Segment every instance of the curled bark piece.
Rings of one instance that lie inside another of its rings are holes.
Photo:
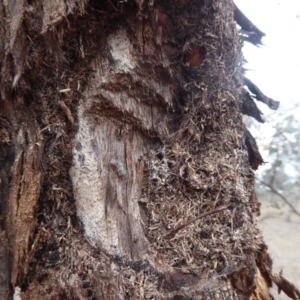
[[[281,274],[277,275],[276,274],[272,276],[272,278],[273,282],[277,285],[278,289],[278,293],[282,292],[280,291],[282,290],[289,298],[294,299],[300,299],[300,292],[294,285],[284,278]]]
[[[242,105],[242,113],[249,116],[253,117],[256,120],[261,123],[264,123],[265,121],[262,117],[262,113],[257,107],[255,103],[250,94],[246,91],[245,92],[243,95],[242,100],[243,104]]]
[[[243,14],[237,6],[235,6],[234,16],[234,20],[236,21],[238,25],[240,25],[242,29],[245,36],[245,40],[257,46],[257,45],[262,44],[261,40],[264,35],[265,37],[265,33],[264,33],[260,30]]]
[[[241,32],[242,34],[242,38],[243,40],[248,42],[256,46],[263,45],[263,43],[261,41],[261,37],[259,36],[254,32],[248,32],[243,30]]]
[[[258,147],[255,140],[249,131],[245,128],[245,142],[247,147],[249,159],[249,163],[250,163],[252,169],[257,170],[259,165],[262,165],[264,162],[260,153],[258,149]]]
[[[277,110],[279,106],[279,101],[276,101],[264,95],[260,90],[252,81],[245,77],[244,78],[244,83],[255,96],[256,99],[266,104],[270,109]]]

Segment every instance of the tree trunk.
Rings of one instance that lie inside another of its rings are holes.
[[[69,0],[63,1],[33,0],[0,1],[1,59],[0,144],[1,190],[0,291],[1,299],[98,299],[272,299],[268,290],[270,285],[270,260],[256,221],[259,206],[254,191],[254,175],[249,162],[242,116],[242,97],[243,91],[241,42],[234,20],[234,3],[228,0],[124,1]]]

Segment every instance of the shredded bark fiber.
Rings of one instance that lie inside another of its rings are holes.
[[[69,0],[60,2],[46,1],[16,1],[16,5],[0,3],[0,30],[6,28],[9,35],[0,43],[1,57],[0,142],[1,210],[0,261],[9,260],[11,275],[3,274],[0,292],[8,298],[14,294],[22,299],[264,299],[272,299],[268,289],[274,280],[283,291],[297,295],[297,289],[282,279],[271,275],[271,262],[255,219],[260,210],[254,189],[254,170],[263,162],[255,142],[242,123],[242,112],[262,121],[261,116],[251,95],[244,88],[243,75],[242,38],[234,20],[239,22],[246,35],[259,43],[263,34],[236,7],[232,1],[221,0],[105,1],[92,1]],[[135,160],[133,146],[124,147],[124,168],[112,158],[106,166],[107,178],[115,178],[102,188],[106,191],[105,204],[105,218],[112,220],[104,225],[108,242],[96,240],[103,232],[90,232],[79,208],[88,206],[87,198],[80,199],[80,180],[77,187],[70,171],[77,161],[88,174],[87,154],[78,137],[84,117],[90,120],[88,149],[95,150],[98,174],[104,153],[96,149],[106,129],[111,139],[110,146],[117,154],[124,145],[138,144],[141,155]],[[131,43],[128,51],[135,61],[131,64],[112,52],[113,41],[109,43],[117,34]],[[278,103],[266,97],[253,83],[249,88],[258,98],[274,108]],[[136,184],[131,178],[138,178],[142,183],[137,189],[140,193],[138,199],[130,198],[128,190]],[[124,184],[126,192],[120,196],[116,192],[116,181]],[[108,237],[120,230],[114,250]],[[5,10],[7,18],[15,14],[15,21],[5,23],[1,17]],[[114,220],[118,226],[109,228]],[[251,105],[244,104],[249,96]],[[7,254],[3,245],[12,250]],[[138,220],[131,217],[135,214],[139,216]]]

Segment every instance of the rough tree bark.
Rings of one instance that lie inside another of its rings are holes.
[[[271,283],[270,260],[256,221],[259,205],[254,193],[254,176],[250,164],[256,166],[262,161],[249,162],[242,116],[243,84],[241,42],[234,20],[234,3],[229,0],[172,0],[98,1],[70,0],[60,1],[38,0],[0,0],[1,97],[0,102],[0,174],[1,182],[0,299],[87,299],[272,299],[269,290]]]

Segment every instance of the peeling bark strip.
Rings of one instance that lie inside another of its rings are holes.
[[[15,285],[18,280],[23,280],[24,276],[28,271],[28,245],[35,223],[35,219],[34,212],[40,191],[41,183],[41,171],[39,166],[39,162],[41,157],[42,142],[36,129],[34,122],[31,117],[29,111],[23,111],[19,114],[15,112],[11,104],[7,104],[3,101],[1,104],[3,111],[7,113],[6,117],[10,116],[9,122],[2,116],[0,119],[0,125],[2,133],[0,142],[2,155],[1,164],[1,198],[2,226],[1,230],[7,230],[5,234],[9,242],[9,248],[14,249],[11,259],[12,263],[10,267],[11,272],[10,277],[11,283]],[[19,128],[16,126],[22,122],[23,126]],[[10,189],[6,192],[2,189]],[[10,182],[6,179],[11,177]],[[3,134],[5,128],[6,134]]]
[[[252,83],[252,81],[245,77],[244,78],[244,83],[254,95],[255,95],[256,99],[266,104],[270,109],[277,110],[279,106],[279,102],[265,96],[256,85]]]
[[[243,114],[250,116],[257,120],[258,122],[263,123],[266,121],[262,118],[262,113],[258,108],[255,103],[249,92],[245,91],[243,94],[243,99],[242,97],[243,102],[242,111]]]
[[[242,105],[246,94],[243,88],[241,42],[234,20],[241,16],[234,4],[226,0],[88,1],[78,0],[54,1],[0,1],[0,63],[1,67],[0,102],[0,264],[7,268],[0,273],[0,296],[24,300],[61,299],[271,299],[269,292],[271,273],[267,252],[254,216],[259,208],[254,189],[254,175],[251,169],[262,162],[255,143],[250,141],[241,120],[242,110],[259,120],[260,114],[253,103]],[[252,24],[251,30],[259,33]]]
[[[237,6],[235,6],[234,17],[234,18],[238,25],[240,25],[243,31],[244,36],[243,36],[245,40],[257,46],[257,45],[262,44],[261,40],[264,35],[265,37],[265,33],[264,33],[255,26],[240,10]]]
[[[253,170],[257,170],[259,166],[263,164],[264,162],[262,157],[260,153],[256,142],[254,138],[249,131],[250,130],[245,129],[245,142],[247,147],[248,153],[249,162]]]
[[[273,275],[272,279],[277,286],[278,288],[278,293],[280,293],[282,291],[289,297],[292,299],[300,299],[300,291],[291,283],[287,280],[280,274],[278,275]]]

